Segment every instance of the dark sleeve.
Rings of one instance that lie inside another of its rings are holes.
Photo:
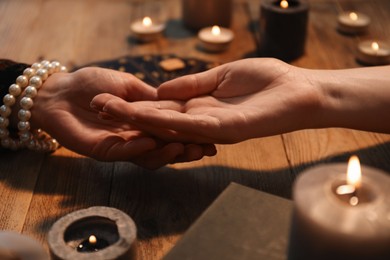
[[[20,75],[22,75],[25,68],[29,67],[29,65],[21,63],[17,63],[10,60],[0,59],[0,105],[4,104],[3,103],[3,97],[8,93],[8,89],[11,84],[15,82],[16,78]]]

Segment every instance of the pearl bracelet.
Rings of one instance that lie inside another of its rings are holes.
[[[29,120],[31,117],[31,112],[30,110],[33,105],[33,100],[45,80],[54,73],[59,72],[66,72],[66,68],[56,61],[50,62],[45,60],[38,63],[34,63],[31,67],[24,70],[23,74],[16,79],[16,82],[9,87],[9,93],[4,96],[3,99],[4,104],[0,107],[0,134],[1,144],[3,147],[15,150],[26,147],[32,150],[43,151],[53,151],[57,149],[59,145],[57,141],[39,129],[31,133]],[[8,118],[12,111],[11,107],[15,104],[17,97],[22,94],[23,93],[20,103],[21,108],[18,113],[19,123],[18,121],[19,139],[15,139],[11,138],[8,128],[9,124],[9,120]]]

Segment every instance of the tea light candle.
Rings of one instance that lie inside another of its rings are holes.
[[[273,57],[281,59],[285,61],[291,61],[303,55],[305,45],[309,6],[305,0],[263,0],[261,3],[261,8],[259,32],[260,32],[259,55],[265,57]]]
[[[136,39],[143,42],[147,42],[155,40],[159,37],[160,37],[165,28],[165,24],[160,23],[155,23],[150,17],[146,16],[141,20],[135,21],[135,22],[131,24],[130,28]]]
[[[53,225],[48,234],[48,242],[51,255],[53,259],[135,259],[136,227],[132,219],[127,215],[121,211],[113,208],[105,207],[92,207],[90,208],[73,212],[61,218]]]
[[[364,41],[360,43],[359,43],[358,47],[357,56],[357,60],[362,63],[366,65],[385,65],[390,63],[390,46],[387,44],[381,41]]]
[[[49,256],[44,250],[42,246],[35,240],[31,238],[12,231],[0,231],[0,259],[5,260],[49,260]]]
[[[198,36],[200,40],[200,45],[204,50],[212,52],[218,52],[226,50],[228,48],[234,37],[234,34],[232,30],[225,28],[220,27],[215,25],[215,26],[211,27],[207,27],[199,31]]]
[[[294,186],[293,196],[294,200],[294,209],[289,249],[289,259],[314,259],[318,260],[333,259],[390,259],[390,203],[390,178],[385,172],[368,167],[361,167],[357,157],[352,157],[348,165],[347,181],[345,175],[347,165],[341,163],[315,167],[307,170],[299,176]]]
[[[366,15],[362,13],[356,12],[344,12],[339,15],[338,20],[338,30],[341,32],[349,34],[353,34],[362,33],[366,31],[370,23],[370,18]]]

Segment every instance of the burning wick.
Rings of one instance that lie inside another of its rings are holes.
[[[357,21],[358,20],[358,16],[357,13],[353,12],[350,12],[349,14],[349,18],[354,21]]]
[[[280,6],[284,9],[288,8],[289,6],[288,1],[287,0],[283,0],[280,2]]]
[[[80,252],[96,252],[108,246],[109,246],[108,242],[102,239],[98,239],[95,235],[90,235],[88,239],[85,240],[77,246],[77,251]]]
[[[351,156],[351,157],[348,163],[347,176],[346,180],[347,184],[343,185],[340,185],[336,190],[336,194],[341,195],[350,195],[349,204],[353,206],[354,206],[358,205],[359,201],[359,199],[356,195],[358,189],[360,188],[361,184],[361,169],[359,160],[357,156]]]
[[[221,34],[221,31],[219,26],[213,26],[211,31],[212,35],[217,36]]]
[[[379,44],[377,42],[373,42],[371,43],[371,47],[375,52],[375,54],[378,54],[379,48]]]
[[[152,25],[152,21],[151,18],[146,16],[146,17],[143,18],[142,23],[145,27],[150,27]]]

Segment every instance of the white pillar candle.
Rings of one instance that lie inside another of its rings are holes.
[[[366,31],[370,23],[370,18],[366,15],[362,13],[358,12],[354,12],[353,11],[349,12],[344,12],[339,15],[338,20],[338,28],[341,32],[349,34],[355,34],[362,33]]]
[[[159,23],[155,23],[150,17],[146,16],[142,19],[134,22],[130,25],[130,28],[136,39],[140,41],[147,42],[155,40],[161,35],[165,28],[165,24]]]
[[[234,34],[232,30],[225,28],[221,27],[214,25],[216,26],[210,27],[206,27],[199,31],[198,36],[200,43],[201,46],[204,50],[212,52],[218,52],[226,50],[228,48],[234,37]]]
[[[357,60],[366,65],[385,65],[390,63],[390,46],[384,42],[380,41],[364,41],[360,43],[359,43],[358,47],[357,56]]]
[[[345,181],[345,174],[348,165],[339,163],[322,166],[309,169],[300,175],[295,183],[293,192],[294,202],[294,211],[291,232],[289,252],[289,259],[314,259],[318,260],[327,259],[377,259],[390,259],[390,177],[384,172],[368,167],[362,167],[362,177],[356,181]]]

